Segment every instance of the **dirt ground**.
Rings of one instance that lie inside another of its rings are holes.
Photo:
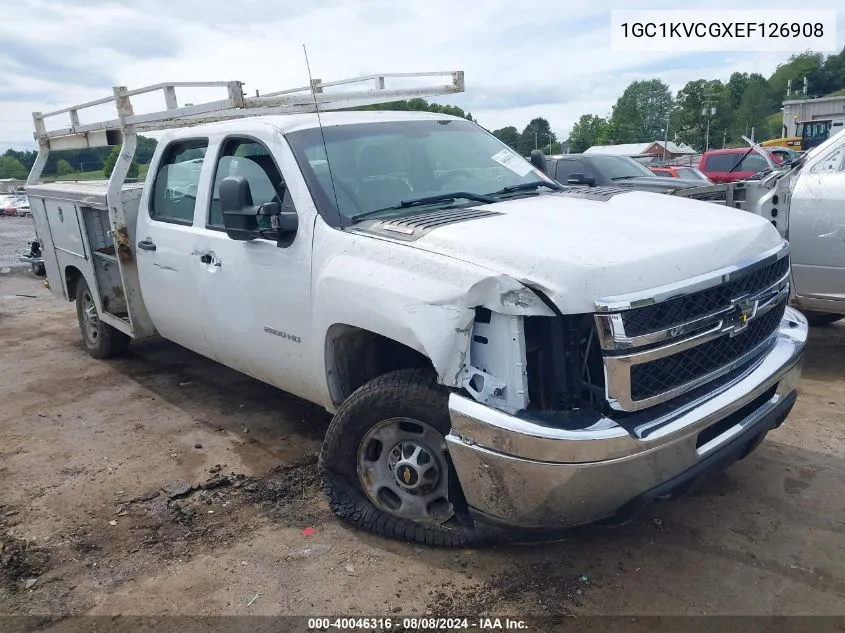
[[[784,427],[770,434],[758,450],[688,498],[655,506],[631,524],[616,528],[595,528],[553,545],[446,551],[399,543],[357,531],[334,519],[321,495],[315,471],[316,453],[330,418],[324,411],[161,340],[136,344],[124,359],[94,362],[82,349],[73,305],[57,300],[30,274],[0,274],[0,448],[0,614],[146,614],[445,615],[566,615],[845,614],[845,325],[813,330],[798,403]]]

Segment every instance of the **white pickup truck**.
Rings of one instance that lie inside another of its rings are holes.
[[[424,89],[387,89],[381,75],[372,90],[333,92],[317,80],[304,90],[246,99],[239,82],[228,82],[228,100],[179,107],[173,83],[114,93],[119,120],[80,125],[77,107],[34,116],[40,152],[27,186],[51,289],[76,305],[84,344],[97,359],[119,353],[132,340],[156,334],[334,412],[318,464],[332,510],[356,526],[395,538],[445,546],[462,546],[491,539],[543,537],[568,527],[600,521],[624,522],[651,501],[679,495],[753,450],[768,432],[783,422],[795,403],[808,326],[802,314],[789,307],[789,247],[769,221],[748,213],[664,195],[610,188],[576,189],[561,187],[472,121],[433,113],[327,111],[421,94]],[[122,153],[109,182],[37,184],[50,149],[122,142]],[[144,184],[124,183],[139,131],[164,130]],[[168,110],[136,115],[129,97],[162,88]],[[461,91],[464,75],[454,72],[451,84],[426,88],[426,94]],[[70,127],[48,131],[45,118],[69,113]]]

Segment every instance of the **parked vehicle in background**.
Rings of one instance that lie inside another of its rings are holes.
[[[25,217],[31,215],[29,202],[26,197],[16,196],[9,200],[2,209],[4,215],[14,217]]]
[[[330,506],[338,516],[365,530],[431,545],[463,546],[513,532],[520,539],[598,520],[627,521],[652,501],[682,493],[756,449],[768,431],[782,424],[795,403],[808,327],[802,315],[789,308],[789,245],[766,220],[701,202],[624,188],[628,180],[681,182],[657,177],[624,156],[589,156],[610,187],[562,187],[473,121],[432,112],[325,111],[463,89],[463,73],[452,73],[449,87],[387,90],[392,76],[370,76],[260,97],[247,97],[240,82],[223,82],[229,98],[179,108],[174,84],[113,92],[121,118],[48,131],[43,115],[34,114],[40,151],[27,185],[51,290],[75,304],[84,346],[96,359],[118,354],[133,340],[156,334],[333,412],[317,465]],[[115,143],[124,139],[110,182],[37,184],[50,148]],[[163,129],[144,184],[124,182],[140,132]],[[169,109],[136,115],[129,95],[163,90]],[[59,111],[79,122],[78,106]]]
[[[845,130],[807,152],[792,164],[774,164],[758,174],[754,180],[721,184],[694,190],[679,191],[677,195],[716,202],[757,214],[770,221],[791,244],[792,304],[805,313],[811,325],[823,325],[845,318]]]
[[[679,189],[701,185],[701,181],[659,176],[634,159],[627,156],[611,154],[593,153],[589,154],[570,154],[545,157],[546,168],[545,173],[558,182],[565,185],[596,187],[612,186],[625,189],[665,193]]]
[[[801,136],[795,136],[791,137],[783,137],[775,139],[771,139],[760,143],[760,146],[764,148],[775,147],[785,147],[797,152],[803,151],[802,144],[802,140]]]
[[[840,118],[818,119],[807,121],[802,121],[798,126],[801,131],[801,150],[806,151],[820,145],[829,139],[831,135],[835,135],[842,131],[845,126],[845,117]]]
[[[768,164],[765,158],[758,151],[751,148],[732,148],[724,149],[709,150],[702,155],[698,168],[714,183],[724,183],[745,180],[768,168]],[[783,161],[770,152],[769,156],[779,163]]]
[[[802,154],[802,152],[791,149],[787,147],[779,146],[771,146],[765,149],[773,156],[778,159],[782,164],[791,163],[798,159]]]
[[[697,180],[703,183],[711,183],[712,181],[702,172],[698,168],[689,166],[657,166],[653,167],[649,166],[648,169],[656,175],[693,181]]]

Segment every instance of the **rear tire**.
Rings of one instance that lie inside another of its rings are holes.
[[[118,355],[126,350],[131,339],[125,334],[105,323],[100,318],[92,295],[84,278],[80,277],[77,284],[76,301],[77,316],[85,348],[92,357],[102,359]]]
[[[830,313],[806,312],[804,314],[810,326],[819,327],[827,326],[845,318],[845,315]]]
[[[332,421],[323,444],[318,463],[324,491],[333,512],[340,518],[357,527],[389,538],[448,548],[466,547],[477,543],[476,533],[465,513],[466,505],[446,448],[444,437],[451,427],[448,411],[448,391],[438,384],[429,371],[412,369],[392,372],[377,378],[358,389],[342,404]]]

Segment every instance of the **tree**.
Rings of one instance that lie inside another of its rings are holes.
[[[823,69],[825,62],[825,57],[823,53],[807,52],[791,56],[787,62],[778,66],[768,81],[771,90],[777,101],[777,106],[786,96],[788,81],[792,79],[792,90],[803,90],[804,76],[808,81],[808,96],[818,96],[828,93],[828,87]]]
[[[614,105],[609,125],[611,135],[615,143],[648,142],[663,138],[666,122],[673,100],[668,85],[658,79],[631,82]]]
[[[738,108],[741,102],[749,81],[749,77],[748,73],[733,72],[727,84],[730,95],[730,103],[733,108]]]
[[[733,137],[738,140],[743,135],[750,136],[753,127],[755,133],[755,140],[768,140],[771,130],[766,120],[771,112],[771,96],[767,80],[761,75],[752,73],[749,77],[739,105],[735,112],[734,119]]]
[[[491,133],[501,141],[513,149],[517,151],[519,150],[520,135],[515,126],[507,126],[506,127],[495,130]]]
[[[531,120],[524,129],[520,136],[518,148],[519,153],[526,157],[534,149],[538,149],[546,145],[555,143],[557,141],[556,137],[552,131],[549,122],[544,118],[538,117]]]
[[[841,93],[845,88],[845,46],[838,54],[829,56],[824,62],[823,69],[824,80],[827,87],[826,93]]]
[[[61,159],[57,161],[56,173],[60,175],[68,175],[73,173],[73,168],[69,162],[65,159]]]
[[[120,149],[118,146],[114,146],[109,154],[106,158],[103,169],[104,174],[107,178],[111,176],[117,161],[120,153]],[[139,166],[137,162],[133,160],[128,170],[127,175],[128,178],[137,178],[139,171]]]
[[[590,114],[585,114],[575,123],[569,136],[569,151],[573,153],[580,153],[594,145],[601,145],[607,140],[608,126],[607,120],[601,117]]]
[[[675,137],[682,142],[687,144],[700,151],[704,151],[707,140],[708,120],[709,122],[709,144],[710,148],[721,146],[722,139],[733,139],[728,133],[732,125],[729,88],[717,80],[711,81],[700,79],[687,83],[677,94],[672,120],[674,121]],[[717,109],[715,115],[710,112],[711,108]]]
[[[20,160],[11,155],[6,154],[0,157],[0,178],[4,178],[25,179],[28,174],[27,170]]]

